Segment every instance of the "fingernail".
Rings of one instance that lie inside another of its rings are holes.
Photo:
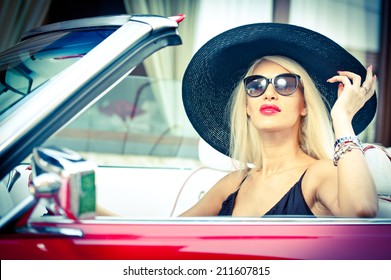
[[[372,70],[373,66],[371,65],[370,64],[369,69]]]
[[[339,83],[338,86],[339,88],[343,87],[343,83]]]
[[[377,79],[377,76],[375,74],[373,78],[376,82]]]

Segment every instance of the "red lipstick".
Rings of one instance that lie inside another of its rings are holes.
[[[260,110],[261,114],[268,115],[276,114],[277,113],[281,112],[281,110],[278,106],[271,104],[265,104],[260,107]]]

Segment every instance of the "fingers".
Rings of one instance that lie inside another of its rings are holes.
[[[331,83],[339,83],[338,88],[338,97],[332,108],[332,115],[337,116],[343,116],[348,117],[352,119],[354,116],[365,104],[373,95],[375,91],[376,77],[377,76],[373,76],[372,67],[373,66],[369,66],[363,83],[361,76],[349,71],[337,71],[338,75],[332,77],[327,81]]]
[[[338,85],[338,98],[340,96],[342,92],[344,87],[343,85],[344,84],[340,82]]]
[[[363,88],[368,89],[366,93],[368,96],[369,94],[368,99],[374,94],[376,85],[376,75],[373,75],[372,65],[368,67],[367,72],[366,78],[362,86]]]
[[[375,91],[376,83],[376,75],[373,75],[373,72],[372,65],[367,68],[367,73],[366,78],[362,85],[363,91],[365,91],[365,99],[368,100],[372,97]]]
[[[376,82],[376,76],[373,75],[373,70],[372,65],[367,68],[366,78],[365,76],[365,80],[361,85],[361,76],[349,71],[337,71],[338,75],[334,76],[327,80],[328,82],[333,83],[338,82],[342,83],[344,87],[348,86],[348,87],[352,86],[364,95],[369,95],[368,99],[374,94]],[[339,86],[338,89],[338,96],[342,93],[343,87]]]
[[[332,83],[337,82],[342,82],[345,86],[348,85],[360,86],[361,84],[361,77],[358,75],[354,73],[347,71],[337,71],[337,72],[339,75],[334,76],[328,80],[327,81]]]
[[[372,82],[373,76],[373,72],[372,65],[370,65],[367,69],[366,79],[365,79],[364,83],[368,81],[368,82]]]
[[[347,76],[341,75],[336,75],[338,76],[334,76],[326,81],[332,83],[339,82],[346,86],[349,85],[351,85],[351,81],[350,80]]]
[[[375,74],[372,79],[373,81],[371,86],[371,90],[373,90],[374,91],[376,87],[377,80],[377,76]]]
[[[354,73],[347,71],[337,71],[337,73],[341,76],[347,77],[348,79],[352,81],[352,85],[355,86],[360,86],[361,84],[361,76],[358,75]],[[350,84],[350,81],[349,82]]]
[[[365,85],[363,83],[363,88],[365,87],[366,89],[364,90],[368,89],[365,94],[365,99],[368,100],[374,95],[376,86],[376,76],[376,75],[372,77],[374,78],[371,78],[371,83],[369,88]]]
[[[363,90],[364,88],[365,94],[368,94],[372,88],[373,84],[373,80],[372,65],[367,68],[366,78],[362,85]]]

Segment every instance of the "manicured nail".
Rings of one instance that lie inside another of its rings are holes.
[[[339,83],[338,86],[339,88],[343,87],[343,83]]]

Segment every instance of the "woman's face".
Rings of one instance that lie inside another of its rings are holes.
[[[303,94],[299,86],[292,95],[286,96],[282,96],[276,92],[272,84],[269,84],[264,93],[258,97],[251,97],[247,96],[247,104],[246,111],[254,126],[260,131],[278,131],[288,129],[298,131],[300,125],[301,117],[307,115]],[[259,64],[258,64],[251,75],[261,75],[267,78],[272,78],[280,74],[289,73],[285,68],[273,62],[267,61],[263,61]]]

